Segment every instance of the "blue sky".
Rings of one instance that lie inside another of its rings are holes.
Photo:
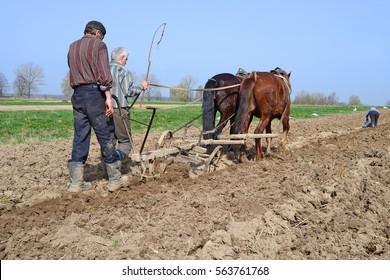
[[[291,73],[293,97],[301,91],[329,94],[336,92],[339,101],[347,102],[351,95],[358,95],[362,103],[368,105],[385,105],[390,99],[390,90],[388,68],[390,64],[390,22],[389,18],[390,1],[384,0],[358,1],[346,0],[308,1],[294,0],[265,1],[261,0],[233,1],[200,0],[194,1],[127,1],[121,0],[113,1],[87,0],[49,1],[5,0],[1,7],[0,32],[2,39],[0,58],[0,72],[4,74],[11,86],[15,78],[14,71],[19,65],[31,62],[44,68],[46,85],[40,88],[41,94],[61,94],[60,85],[67,71],[66,55],[70,44],[81,37],[86,23],[91,20],[100,20],[108,30],[104,41],[110,50],[121,45],[131,51],[127,67],[140,76],[146,74],[150,44],[156,28],[165,21],[167,25],[162,42],[157,46],[158,34],[151,55],[151,73],[157,76],[161,84],[175,87],[185,76],[192,75],[202,87],[210,76],[224,72],[235,73],[239,67],[249,71],[268,71],[278,66]]]

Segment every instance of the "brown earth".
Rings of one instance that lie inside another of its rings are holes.
[[[374,129],[362,128],[364,111],[349,115],[305,120],[292,120],[289,143],[284,147],[280,147],[261,162],[250,161],[239,165],[224,159],[218,171],[193,176],[189,164],[173,162],[160,178],[143,180],[138,176],[131,176],[131,188],[110,194],[106,190],[107,178],[99,157],[99,147],[94,139],[86,168],[85,178],[93,182],[94,190],[79,194],[71,194],[65,190],[69,181],[66,163],[71,153],[71,142],[13,145],[0,145],[0,173],[1,179],[0,196],[0,259],[322,259],[390,259],[390,112],[383,109],[378,127]],[[154,135],[150,142],[156,141],[158,135]],[[141,135],[134,140],[140,143]]]

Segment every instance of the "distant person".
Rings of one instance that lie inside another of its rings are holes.
[[[148,86],[147,80],[142,82],[141,86],[134,86],[133,83],[130,71],[125,68],[129,54],[127,50],[121,46],[112,51],[111,55],[110,68],[111,74],[113,78],[113,86],[111,89],[111,94],[117,97],[120,104],[117,104],[114,99],[113,102],[114,111],[113,115],[115,127],[115,137],[118,143],[117,150],[120,160],[122,160],[128,156],[132,148],[132,142],[130,139],[131,135],[130,118],[130,112],[126,109],[127,103],[126,97],[137,97],[143,90],[147,90]],[[122,109],[122,117],[120,114],[119,105]]]
[[[366,114],[366,121],[364,125],[364,127],[370,127],[375,128],[378,124],[379,117],[380,115],[380,111],[374,107],[371,107]],[[369,119],[370,117],[370,121]]]
[[[113,84],[113,80],[110,70],[108,52],[106,44],[102,41],[107,31],[101,22],[95,21],[89,21],[85,27],[84,36],[70,45],[68,55],[68,64],[70,71],[70,84],[74,91],[71,99],[73,107],[74,125],[74,135],[71,158],[68,162],[68,168],[70,173],[71,181],[70,192],[79,192],[87,190],[92,187],[90,182],[84,182],[84,165],[87,160],[90,146],[91,128],[93,128],[101,148],[101,154],[106,167],[109,181],[108,186],[108,190],[112,192],[119,189],[127,184],[127,178],[120,173],[121,163],[115,149],[114,122],[112,117],[113,111],[113,107],[110,90]]]

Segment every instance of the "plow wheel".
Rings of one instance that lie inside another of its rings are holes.
[[[170,131],[164,131],[160,137],[156,146],[156,149],[166,148],[170,147],[172,143],[173,133]]]
[[[223,152],[223,147],[220,145],[213,150],[213,151],[208,158],[207,161],[205,165],[205,169],[207,172],[211,172],[215,171],[220,160]]]

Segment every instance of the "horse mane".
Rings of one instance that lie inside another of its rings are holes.
[[[214,103],[215,91],[206,91],[203,93],[202,108],[203,113],[202,122],[203,130],[205,131],[209,131],[213,129],[214,129],[215,116]],[[214,78],[210,78],[206,83],[204,88],[206,89],[215,88],[217,87],[217,82]],[[212,138],[212,134],[206,134],[204,135],[205,139],[207,139]]]

